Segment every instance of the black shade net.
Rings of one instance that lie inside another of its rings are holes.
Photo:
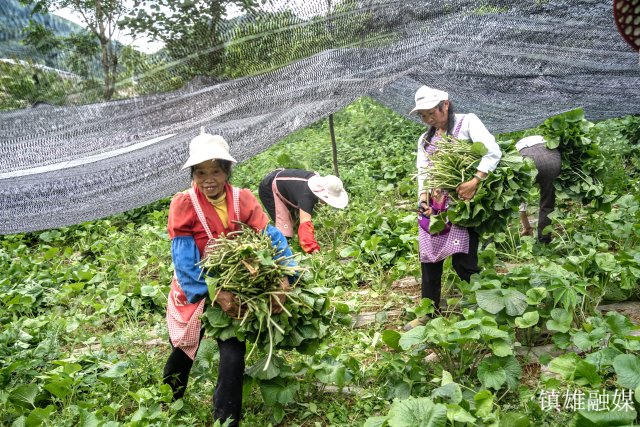
[[[174,91],[82,105],[82,91],[62,105],[20,109],[0,114],[0,235],[64,226],[102,217],[148,204],[188,187],[188,171],[180,169],[187,156],[189,142],[203,125],[209,133],[219,133],[230,143],[232,155],[241,162],[255,156],[285,136],[323,118],[363,96],[370,96],[408,119],[416,89],[424,84],[448,91],[457,111],[476,113],[493,134],[534,127],[551,115],[581,106],[592,121],[640,113],[640,70],[638,53],[628,46],[615,28],[611,1],[566,0],[546,1],[359,1],[325,15],[292,19],[306,8],[326,6],[326,0],[308,0],[304,6],[283,4],[278,9],[292,11],[247,39],[233,39],[234,47],[250,52],[259,38],[278,37],[279,49],[288,49],[286,33],[308,26],[324,26],[327,36],[322,45],[302,54],[300,59],[266,70],[257,61],[253,75],[221,81],[203,76]],[[257,12],[236,20],[234,32],[247,25],[260,26],[261,18]],[[161,68],[166,73],[167,61],[158,62],[157,67],[140,71],[140,80]],[[193,59],[203,52],[185,50],[184,57]],[[332,34],[352,36],[331,38]]]

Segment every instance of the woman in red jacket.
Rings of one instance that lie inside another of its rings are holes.
[[[269,235],[273,245],[282,251],[282,257],[288,257],[292,255],[285,238],[280,231],[269,223],[269,219],[251,191],[234,187],[229,184],[232,163],[237,162],[229,153],[228,143],[220,136],[207,134],[203,131],[190,142],[190,156],[183,168],[191,168],[192,187],[188,190],[175,195],[169,209],[168,228],[175,274],[172,280],[167,307],[167,322],[172,350],[164,369],[164,382],[171,385],[175,400],[183,396],[196,353],[203,334],[200,317],[207,303],[218,304],[229,316],[236,317],[239,312],[238,302],[232,293],[221,290],[214,302],[209,299],[208,290],[199,262],[204,257],[208,240],[239,229],[238,221],[246,224]],[[226,340],[218,340],[220,358],[217,383],[214,395],[214,418],[222,421],[233,419],[231,426],[237,426],[241,415],[243,382],[245,366],[245,343],[234,337]],[[273,304],[273,313],[282,311],[280,304]],[[288,282],[285,278],[281,284],[282,290],[288,290]],[[284,303],[286,296],[282,294],[277,297]],[[295,264],[294,260],[288,259],[287,264]]]

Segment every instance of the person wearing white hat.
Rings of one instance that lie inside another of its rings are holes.
[[[522,156],[530,158],[534,161],[537,170],[536,181],[540,189],[540,198],[537,229],[537,238],[540,243],[549,243],[551,240],[551,233],[545,233],[544,229],[551,224],[549,216],[555,207],[555,193],[554,182],[561,172],[561,155],[558,149],[550,149],[546,147],[544,137],[540,135],[533,135],[522,138],[518,141],[515,146]],[[522,227],[521,236],[533,236],[533,229],[528,220],[526,203],[522,203],[519,210],[521,224]]]
[[[315,238],[315,231],[312,216],[316,203],[321,201],[335,208],[342,209],[348,205],[348,195],[339,177],[333,175],[321,176],[316,173],[300,169],[277,169],[266,175],[261,182],[259,188],[259,197],[271,219],[275,222],[276,227],[288,238],[293,237],[294,225],[294,218],[298,216],[299,222],[297,232],[299,239],[300,246],[307,254],[319,251],[320,247]]]
[[[418,193],[419,224],[423,223],[422,216],[428,217],[431,213],[445,211],[448,205],[448,195],[439,189],[433,189],[428,187],[428,171],[431,164],[429,158],[438,149],[438,144],[451,143],[464,139],[483,143],[488,151],[482,158],[472,179],[459,185],[456,191],[461,200],[472,200],[480,182],[492,171],[496,168],[501,158],[501,151],[494,137],[475,114],[457,114],[447,92],[427,86],[422,86],[415,92],[415,106],[410,113],[417,113],[429,129],[419,137],[417,151]],[[440,308],[441,287],[444,259],[451,255],[453,268],[462,280],[469,281],[472,274],[479,272],[477,252],[480,236],[472,229],[464,228],[448,223],[443,232],[432,235],[426,227],[419,226],[419,254],[421,263],[422,281],[421,291],[422,297],[431,299],[437,314]],[[406,331],[425,322],[427,318],[418,318],[404,326]]]
[[[183,396],[196,353],[203,335],[200,319],[207,302],[218,304],[229,316],[236,317],[239,312],[238,301],[232,293],[224,291],[219,292],[215,301],[211,302],[199,262],[204,257],[209,240],[239,229],[238,221],[258,230],[263,230],[271,239],[273,245],[277,247],[290,265],[296,265],[286,239],[278,229],[269,223],[268,217],[251,191],[234,187],[228,182],[231,172],[231,165],[237,161],[229,154],[229,146],[222,136],[208,134],[202,129],[201,134],[192,139],[189,146],[189,158],[181,169],[190,168],[192,181],[191,189],[176,194],[172,199],[169,210],[168,226],[174,270],[167,306],[167,321],[172,351],[165,366],[163,376],[165,383],[171,385],[175,400]],[[226,340],[217,339],[220,357],[217,384],[214,396],[214,420],[232,420],[230,425],[237,426],[241,415],[246,344],[234,337]],[[289,287],[288,280],[284,280],[280,283],[284,293]],[[273,303],[273,313],[282,311],[281,304]],[[280,294],[275,297],[284,303],[286,295]]]

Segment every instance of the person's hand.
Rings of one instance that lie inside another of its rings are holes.
[[[441,204],[444,200],[445,194],[441,189],[433,189],[432,192],[431,196],[434,201]]]
[[[457,193],[461,200],[466,201],[471,200],[476,193],[479,182],[479,180],[475,177],[470,180],[459,185],[456,189]]]
[[[289,282],[287,277],[283,277],[280,282],[280,287],[284,292],[272,294],[271,297],[271,313],[276,314],[283,312],[283,307],[286,301],[286,296],[285,292],[289,291],[290,287]]]
[[[309,254],[320,251],[320,247],[315,238],[314,229],[314,224],[310,221],[300,222],[298,229],[299,242],[301,247],[305,253]]]
[[[432,216],[433,210],[431,207],[428,207],[420,210],[420,212],[423,216],[428,217]]]
[[[528,236],[533,236],[533,228],[531,227],[524,227],[520,234],[521,237]]]
[[[239,318],[242,314],[242,310],[238,303],[237,299],[234,294],[228,291],[220,290],[217,295],[215,303],[218,303],[224,312],[229,316],[233,318]]]

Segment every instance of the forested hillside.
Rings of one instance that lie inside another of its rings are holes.
[[[30,60],[38,62],[42,61],[47,65],[56,68],[60,68],[59,62],[51,60],[40,54],[33,48],[20,43],[24,36],[23,29],[27,27],[31,17],[30,15],[31,7],[22,5],[18,0],[2,0],[0,3],[0,58],[15,58],[23,60]],[[35,14],[32,19],[37,22],[42,24],[47,28],[53,31],[56,35],[63,36],[82,30],[82,27],[68,20],[53,14]]]

